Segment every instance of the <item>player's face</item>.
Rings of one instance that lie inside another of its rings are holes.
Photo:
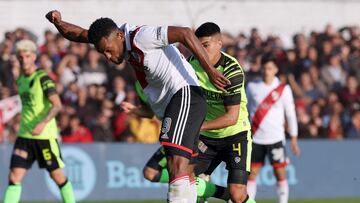
[[[278,71],[278,69],[275,63],[271,61],[266,63],[263,66],[263,71],[264,77],[268,79],[271,78],[275,77]]]
[[[221,50],[222,46],[221,36],[220,34],[216,34],[211,36],[205,37],[200,37],[199,40],[200,41],[202,45],[205,49],[210,59],[211,59],[217,56]]]
[[[120,64],[123,62],[124,56],[124,42],[125,38],[123,33],[119,31],[115,31],[107,37],[103,37],[100,41],[96,46],[97,50],[101,53],[109,60],[116,64]]]
[[[26,75],[31,75],[35,70],[35,66],[36,54],[30,51],[21,51],[17,53],[17,57],[21,66],[22,72]]]

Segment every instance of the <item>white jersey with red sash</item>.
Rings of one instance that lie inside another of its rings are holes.
[[[192,67],[174,45],[168,43],[167,26],[154,27],[150,26],[131,27],[127,24],[124,24],[119,28],[124,31],[127,54],[126,58],[128,61],[135,69],[137,77],[148,98],[148,102],[157,117],[162,118],[164,114],[165,110],[173,95],[184,86],[199,86],[196,75]]]
[[[278,78],[275,78],[271,85],[267,85],[262,81],[250,82],[247,87],[248,105],[252,122],[253,142],[257,144],[273,144],[285,139],[285,117],[287,122],[288,131],[291,136],[297,136],[298,129],[295,110],[295,106],[292,92],[289,86],[284,84],[281,84]]]

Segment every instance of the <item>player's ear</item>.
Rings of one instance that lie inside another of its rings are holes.
[[[117,33],[116,34],[117,38],[122,39],[124,39],[124,33],[122,31],[118,30],[116,31]]]

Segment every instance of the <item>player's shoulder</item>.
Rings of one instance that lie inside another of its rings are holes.
[[[263,81],[260,79],[257,79],[250,81],[247,86],[249,88],[255,88],[263,84]]]
[[[237,59],[228,54],[224,52],[222,52],[222,56],[223,58],[220,64],[218,65],[220,65],[224,68],[224,72],[229,72],[240,71],[241,73],[245,73],[244,72],[241,66],[237,60]]]

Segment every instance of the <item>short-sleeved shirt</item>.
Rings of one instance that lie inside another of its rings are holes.
[[[192,56],[188,60],[195,70],[197,77],[206,97],[208,108],[205,121],[213,120],[225,114],[226,112],[226,106],[236,105],[240,105],[240,110],[238,119],[236,124],[225,128],[201,132],[202,135],[212,138],[222,138],[231,136],[243,131],[250,130],[250,123],[248,118],[247,101],[245,90],[245,77],[243,69],[239,64],[236,59],[224,53],[222,53],[219,61],[214,67],[228,79],[232,84],[226,87],[225,86],[226,92],[223,92],[215,87],[208,78],[208,76],[196,58]]]
[[[125,32],[125,41],[127,53],[126,58],[134,68],[136,73],[137,78],[141,85],[148,99],[148,102],[151,108],[157,117],[162,118],[164,114],[165,110],[173,95],[184,86],[199,86],[195,73],[192,67],[176,47],[168,42],[168,27],[164,26],[156,27],[149,26],[131,27],[126,23],[119,28]]]
[[[32,133],[33,128],[42,120],[47,116],[49,111],[52,107],[52,103],[48,100],[48,96],[56,93],[56,89],[55,84],[43,70],[38,70],[29,76],[21,75],[16,82],[18,87],[18,91],[21,99],[22,107],[21,116],[20,127],[18,135],[20,137],[32,139],[51,139],[57,137],[58,131],[55,118],[49,121],[40,135],[33,136]]]

